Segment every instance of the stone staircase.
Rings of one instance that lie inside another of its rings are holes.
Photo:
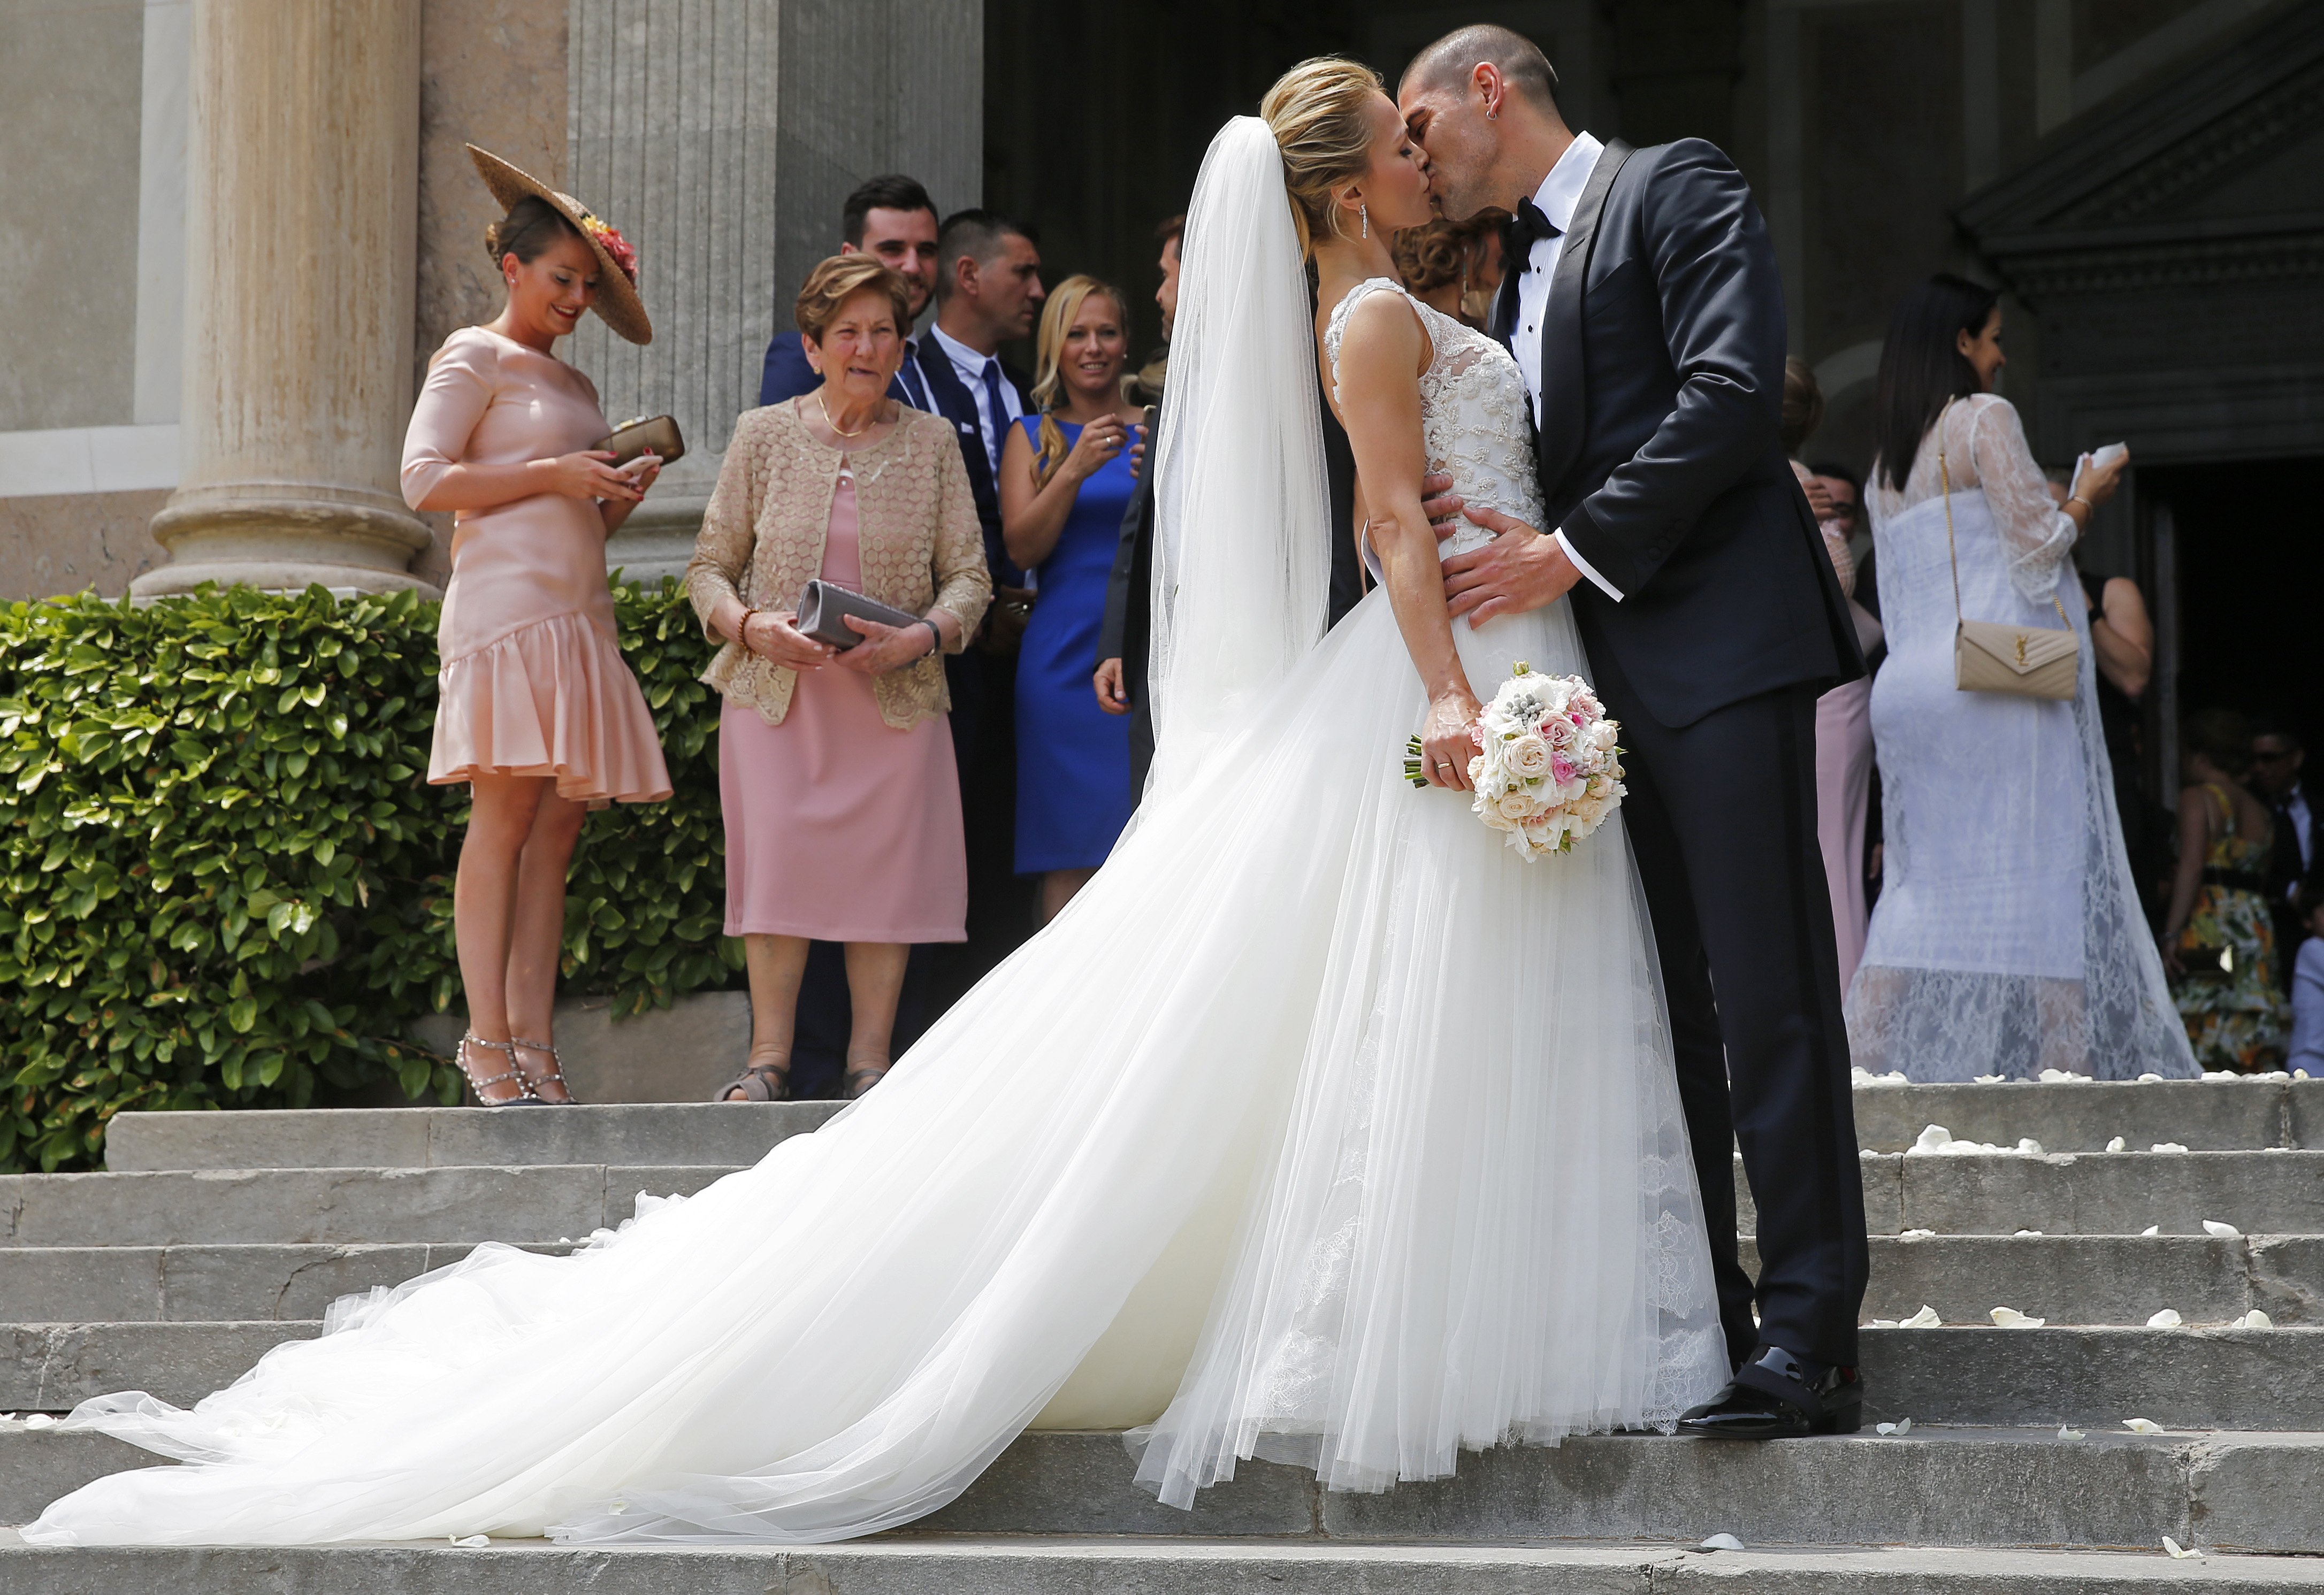
[[[907,1530],[842,1547],[570,1550],[529,1544],[183,1552],[36,1552],[0,1530],[0,1589],[26,1595],[327,1590],[927,1595],[930,1591],[1672,1591],[1710,1579],[1734,1592],[2107,1590],[2190,1580],[2234,1588],[2324,1587],[2324,1081],[2219,1081],[2125,1084],[1859,1085],[1857,1099],[1874,1263],[1863,1352],[1876,1421],[1913,1424],[1908,1432],[1733,1448],[1640,1435],[1464,1456],[1458,1479],[1373,1496],[1330,1495],[1298,1471],[1257,1463],[1181,1515],[1140,1492],[1112,1435],[1028,1434],[952,1507]],[[232,1379],[272,1343],[314,1334],[331,1299],[440,1266],[487,1237],[557,1251],[628,1215],[638,1193],[691,1192],[825,1120],[836,1104],[614,1106],[507,1113],[438,1109],[123,1116],[110,1133],[108,1173],[0,1177],[0,1413],[57,1414],[90,1394],[133,1388],[185,1403]],[[153,1460],[116,1443],[51,1428],[0,1422],[0,1523],[18,1523],[86,1479]],[[1962,1143],[2040,1143],[2042,1152],[1910,1152],[1932,1124]],[[2006,1305],[2044,1324],[1997,1328],[1989,1310]],[[1748,1550],[1693,1550],[1711,1534],[1734,1535]],[[2206,1556],[2165,1557],[2163,1535]],[[1941,1327],[1901,1326],[1924,1307]]]

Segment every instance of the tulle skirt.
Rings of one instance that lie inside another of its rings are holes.
[[[653,802],[667,799],[672,790],[650,711],[614,640],[586,613],[572,611],[526,625],[443,666],[429,774],[431,784],[464,784],[480,774],[553,777],[561,798],[602,807],[607,801]]]
[[[1252,1454],[1298,1457],[1340,1489],[1449,1474],[1462,1448],[1670,1422],[1727,1373],[1645,913],[1618,818],[1564,857],[1527,864],[1469,813],[1464,795],[1407,787],[1400,759],[1425,705],[1385,600],[1375,593],[1169,798],[1148,804],[1100,874],[1057,919],[932,1027],[877,1092],[691,1200],[641,1200],[638,1218],[567,1258],[493,1246],[409,1285],[339,1303],[321,1339],[285,1346],[189,1413],[135,1394],[88,1402],[72,1420],[194,1463],[105,1478],[51,1506],[25,1534],[33,1543],[295,1543],[549,1533],[561,1539],[830,1541],[894,1526],[945,1504],[1026,1426],[1130,1429],[1146,1485],[1177,1504]],[[1585,668],[1564,604],[1455,632],[1480,693],[1521,659],[1545,671]]]

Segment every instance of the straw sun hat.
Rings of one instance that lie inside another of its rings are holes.
[[[528,195],[547,202],[570,223],[598,255],[603,270],[591,308],[621,337],[637,346],[652,342],[651,324],[636,289],[636,252],[620,234],[572,197],[554,189],[510,163],[471,143],[466,149],[482,179],[505,212]]]

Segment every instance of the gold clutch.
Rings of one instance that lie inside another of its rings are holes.
[[[1942,431],[1950,400],[1935,425],[1956,605],[1955,659],[1957,689],[2063,701],[2077,696],[2080,641],[2055,595],[2051,599],[2061,623],[2061,630],[1965,620],[1960,610],[1957,550],[1950,498],[1950,479]]]
[[[665,415],[634,419],[620,424],[610,435],[591,446],[595,450],[611,450],[616,457],[610,463],[618,468],[650,452],[656,456],[667,466],[684,456],[687,448],[674,418]]]

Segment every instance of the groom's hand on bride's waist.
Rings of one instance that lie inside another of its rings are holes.
[[[1460,513],[1465,502],[1452,491],[1452,478],[1447,474],[1433,473],[1425,475],[1421,482],[1422,508],[1440,540],[1450,536],[1461,527]]]
[[[1575,585],[1582,575],[1557,538],[1541,535],[1534,527],[1495,511],[1480,506],[1462,509],[1466,519],[1498,534],[1494,541],[1483,548],[1457,555],[1443,563],[1449,612],[1455,616],[1470,613],[1473,627],[1504,613],[1524,613],[1552,603]]]

